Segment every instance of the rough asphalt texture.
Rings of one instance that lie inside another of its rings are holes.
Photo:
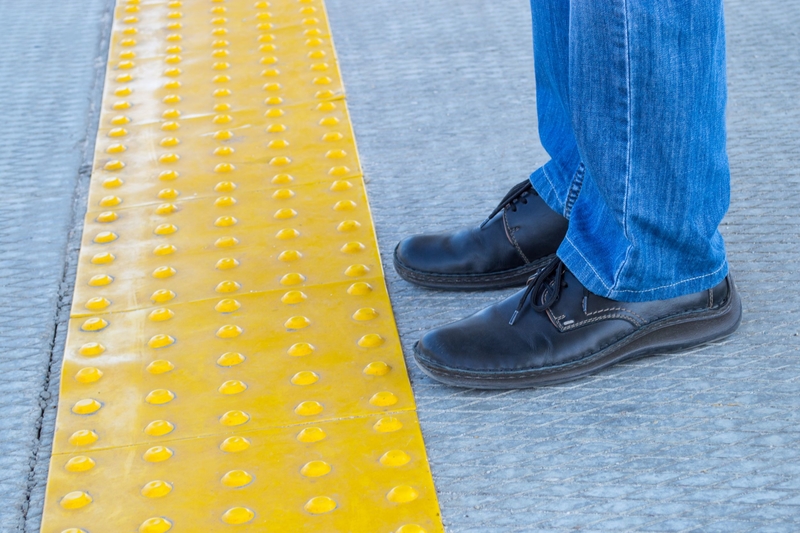
[[[0,2],[0,20],[4,21],[0,37],[0,191],[0,337],[0,502],[0,528],[1,532],[38,531],[57,399],[60,363],[74,280],[74,261],[81,232],[105,63],[112,6],[105,0],[41,0],[34,2]]]
[[[512,392],[480,392],[439,386],[409,365],[446,527],[450,533],[601,531],[795,532],[800,530],[800,399],[798,265],[800,158],[800,6],[776,0],[728,0],[729,84],[729,149],[733,173],[732,206],[722,228],[747,312],[739,333],[728,341],[680,355],[655,357],[619,366],[596,377],[563,386]],[[525,1],[327,0],[398,323],[407,355],[421,331],[460,318],[510,292],[454,294],[418,289],[398,279],[391,267],[391,252],[397,240],[412,232],[448,229],[480,221],[510,187],[547,159],[537,140],[529,14]],[[5,127],[0,130],[0,205],[0,499],[0,532],[38,532],[57,395],[59,368],[87,182],[110,21],[108,0],[41,1],[34,4],[0,2],[0,103]]]

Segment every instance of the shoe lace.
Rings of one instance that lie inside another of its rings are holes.
[[[509,325],[513,326],[525,303],[530,296],[531,298],[531,306],[535,312],[543,312],[547,310],[559,300],[562,287],[566,287],[566,282],[564,279],[564,275],[566,268],[562,261],[556,257],[544,267],[528,279],[525,291],[524,291],[516,309],[510,319]],[[550,280],[554,281],[552,284],[553,290],[549,292],[545,298],[541,303],[537,304],[536,301],[543,287],[550,284]]]
[[[480,225],[480,230],[497,214],[509,205],[516,212],[516,204],[519,200],[527,204],[527,200],[524,197],[526,193],[533,192],[532,184],[528,179],[514,186],[505,196],[491,213]]]

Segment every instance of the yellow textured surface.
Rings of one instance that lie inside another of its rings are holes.
[[[437,503],[384,280],[340,77],[322,0],[278,0],[252,2],[204,0],[157,2],[125,0],[116,7],[105,93],[62,378],[57,426],[42,530],[48,533],[250,531],[289,532],[442,532]]]

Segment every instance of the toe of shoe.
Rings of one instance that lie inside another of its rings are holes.
[[[418,364],[424,368],[438,372],[458,368],[459,363],[457,354],[452,350],[447,338],[447,334],[442,334],[442,328],[438,328],[430,331],[423,335],[414,347],[414,356]]]
[[[415,356],[419,364],[430,369],[436,369],[472,375],[493,376],[519,372],[535,371],[552,363],[554,352],[553,336],[559,336],[546,314],[528,311],[512,327],[509,323],[523,290],[508,298],[459,321],[433,329],[425,333],[415,347]]]
[[[400,241],[396,246],[394,252],[394,260],[404,265],[410,266],[413,261],[413,258],[416,254],[416,244],[417,236],[411,236]]]
[[[498,351],[501,340],[502,332],[492,327],[491,321],[487,321],[485,316],[489,313],[484,312],[451,324],[431,330],[424,334],[415,347],[415,357],[420,364],[429,368],[462,372],[495,372],[507,363]]]
[[[441,247],[437,244],[439,239],[434,236],[428,235],[414,235],[399,242],[395,249],[394,256],[395,262],[403,268],[419,272],[435,272],[440,269],[441,258],[439,257]]]

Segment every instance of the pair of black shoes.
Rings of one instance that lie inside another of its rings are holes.
[[[526,181],[514,187],[480,226],[446,234],[412,236],[398,243],[393,262],[402,279],[425,287],[455,290],[494,289],[527,284],[524,290],[467,318],[427,332],[415,346],[415,359],[424,372],[435,379],[450,385],[480,388],[507,389],[553,384],[573,380],[624,360],[659,353],[679,351],[732,334],[741,322],[741,302],[730,275],[711,289],[672,299],[637,303],[613,301],[589,292],[555,255],[567,229],[567,220],[551,210]]]

